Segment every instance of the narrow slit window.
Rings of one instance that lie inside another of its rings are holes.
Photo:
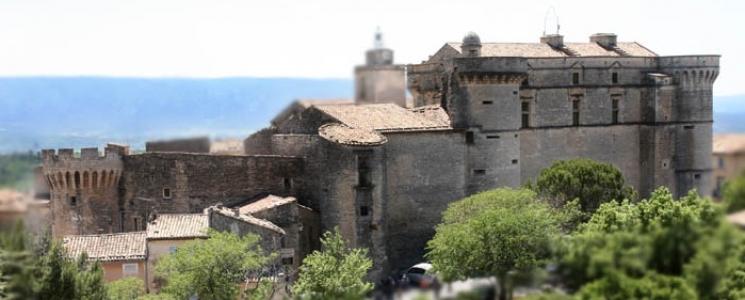
[[[617,72],[613,72],[612,75],[612,82],[613,84],[617,84],[618,82],[618,74]]]
[[[485,174],[485,169],[476,169],[472,171],[474,172],[472,173],[476,174],[481,175]]]
[[[77,204],[77,197],[75,196],[70,196],[69,198],[69,202],[70,206],[76,206]]]
[[[572,84],[576,85],[579,84],[579,73],[577,72],[573,72],[572,75]]]
[[[576,98],[572,100],[572,125],[575,126],[579,126],[580,124],[580,100]]]
[[[466,144],[474,144],[474,133],[470,131],[466,132]]]
[[[493,101],[488,100],[486,101],[482,101],[482,104],[486,105],[490,105],[493,104]]]
[[[521,128],[526,128],[530,127],[530,102],[528,101],[522,101],[521,104]]]
[[[612,99],[612,124],[618,124],[619,122],[619,100],[617,99]]]

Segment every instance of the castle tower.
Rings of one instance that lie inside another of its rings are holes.
[[[122,219],[118,201],[119,183],[123,166],[122,156],[129,154],[129,147],[109,143],[105,149],[104,156],[99,156],[98,148],[82,148],[79,157],[75,157],[73,149],[60,149],[56,155],[54,149],[42,150],[43,167],[43,175],[51,190],[52,232],[53,236],[58,237],[69,235],[99,234],[120,231]]]
[[[393,65],[393,50],[384,47],[382,34],[378,28],[375,37],[374,48],[366,51],[366,65],[355,67],[355,103],[360,104],[383,103],[393,103],[406,108],[405,71],[404,65]]]
[[[498,186],[520,186],[520,143],[519,134],[521,126],[521,105],[519,93],[520,83],[527,77],[527,63],[525,58],[515,57],[481,57],[481,39],[473,32],[469,32],[463,39],[461,56],[453,58],[453,63],[451,79],[452,93],[447,104],[451,118],[452,127],[465,130],[465,141],[468,146],[468,195]]]

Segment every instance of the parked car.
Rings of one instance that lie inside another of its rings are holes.
[[[432,268],[432,265],[428,263],[419,263],[407,269],[404,274],[408,279],[410,285],[416,287],[426,288],[432,283],[435,278],[435,275],[429,272]]]

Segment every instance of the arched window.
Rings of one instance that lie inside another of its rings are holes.
[[[114,182],[114,172],[112,169],[109,174],[109,184],[106,186],[109,187],[113,186]]]
[[[76,189],[80,189],[81,187],[81,176],[79,172],[77,170],[74,175],[75,177],[75,184],[74,188]]]

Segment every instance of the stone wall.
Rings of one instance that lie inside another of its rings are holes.
[[[172,152],[195,153],[210,153],[210,141],[208,137],[196,137],[198,138],[179,139],[163,141],[150,141],[146,142],[146,152]]]
[[[245,200],[260,193],[270,193],[282,196],[301,194],[305,175],[305,164],[302,158],[282,156],[248,156],[164,153],[155,152],[124,157],[124,168],[122,184],[119,191],[122,214],[121,218],[125,220],[122,231],[130,231],[136,229],[133,220],[145,220],[149,214],[155,211],[159,213],[201,213],[205,208],[218,203],[227,205]]]

